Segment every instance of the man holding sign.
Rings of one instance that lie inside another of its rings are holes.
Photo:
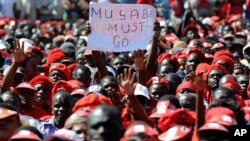
[[[146,49],[147,46],[152,38],[154,34],[154,24],[156,20],[156,10],[153,6],[141,4],[140,5],[122,4],[107,4],[91,3],[90,8],[89,15],[90,19],[91,33],[88,38],[88,48],[94,50],[115,52],[119,52],[130,51],[140,49]]]

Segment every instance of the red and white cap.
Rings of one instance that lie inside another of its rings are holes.
[[[206,114],[205,117],[205,122],[207,123],[214,122],[227,126],[233,125],[237,125],[236,117],[234,112],[230,109],[225,107],[216,107],[209,109]]]
[[[28,139],[34,141],[42,141],[42,140],[39,136],[32,132],[27,130],[20,130],[20,131],[13,135],[10,139],[10,141],[20,139]]]
[[[14,115],[18,115],[18,113],[17,112],[6,108],[0,107],[0,119],[4,119]]]
[[[177,124],[173,126],[166,131],[159,135],[158,138],[161,141],[173,141],[185,138],[185,137],[191,133],[192,133],[192,128],[188,126]]]
[[[36,92],[36,91],[34,87],[30,84],[27,82],[23,82],[19,84],[19,85],[13,90],[18,93],[20,90],[21,89],[28,89],[34,92],[35,94]]]
[[[207,123],[205,124],[199,128],[199,131],[206,131],[211,130],[220,131],[229,132],[224,126],[218,123]]]
[[[177,108],[172,104],[171,103],[169,100],[164,100],[166,101],[160,101],[157,103],[156,110],[154,113],[149,116],[149,118],[159,118],[163,116],[163,115],[167,113],[171,113],[175,111]]]

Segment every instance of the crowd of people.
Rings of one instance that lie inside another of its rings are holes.
[[[3,17],[0,18],[0,85],[0,141],[154,141],[231,141],[230,125],[250,125],[250,87],[249,83],[250,63],[250,0],[123,0],[96,0],[92,2],[104,3],[108,2],[128,4],[151,4],[157,9],[157,18],[152,39],[145,49],[123,52],[106,52],[88,49],[88,37],[91,33],[91,25],[88,20],[88,14],[89,0],[33,0],[27,1],[1,0],[0,10]],[[56,8],[61,10],[60,15],[55,15]],[[65,10],[67,17],[63,17]]]

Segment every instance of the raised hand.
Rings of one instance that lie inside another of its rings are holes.
[[[160,23],[159,22],[155,22],[155,26],[154,29],[155,33],[153,37],[154,40],[158,40],[159,36],[160,38],[161,30]]]
[[[141,71],[145,69],[146,63],[145,52],[144,51],[139,49],[140,50],[135,51],[137,50],[134,51],[134,56],[133,61],[138,71]]]
[[[27,57],[25,53],[24,52],[24,43],[23,41],[21,46],[18,39],[17,41],[14,41],[14,49],[13,54],[15,61],[15,63],[23,63],[26,59]]]
[[[136,78],[136,74],[131,68],[129,69],[125,69],[124,72],[125,73],[123,73],[118,77],[120,85],[124,90],[127,95],[129,96],[134,94],[134,92],[136,84],[135,82]]]

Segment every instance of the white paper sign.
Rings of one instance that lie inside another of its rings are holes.
[[[117,52],[131,51],[139,49],[146,49],[147,46],[152,38],[154,34],[154,24],[156,20],[156,10],[153,6],[144,4],[108,4],[92,3],[90,6],[89,15],[90,19],[91,33],[88,38],[88,48],[94,50],[104,51]]]

